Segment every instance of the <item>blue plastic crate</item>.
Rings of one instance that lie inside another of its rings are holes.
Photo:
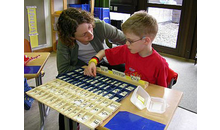
[[[90,12],[90,5],[88,4],[69,4],[69,7],[79,8],[83,10],[85,10],[89,12]]]
[[[111,23],[110,16],[110,9],[108,8],[95,7],[94,10],[94,17],[96,17],[100,19],[101,20],[105,21],[105,22],[110,24]]]

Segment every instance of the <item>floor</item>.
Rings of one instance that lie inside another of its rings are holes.
[[[179,76],[177,84],[175,84],[172,88],[180,91],[183,90],[184,94],[184,95],[180,104],[180,107],[178,107],[170,124],[168,128],[168,130],[196,130],[197,128],[197,113],[196,115],[197,107],[197,66],[195,65],[191,62],[186,61],[182,59],[176,59],[172,57],[166,57],[166,59],[169,63],[170,67],[178,72]],[[24,130],[38,130],[40,129],[40,125],[39,121],[40,121],[38,104],[35,100],[30,110],[24,110]],[[46,74],[43,78],[43,83],[47,82],[55,78],[57,74],[56,63],[56,53],[51,53],[51,55],[46,64],[43,70],[44,70]],[[48,116],[46,118],[45,126],[44,130],[58,130],[58,114],[55,110],[51,109]],[[35,86],[35,79],[32,79],[27,81],[30,86]],[[81,126],[81,130],[88,130],[88,128],[84,126]],[[187,80],[187,84],[183,85],[186,81]]]
[[[177,83],[171,88],[175,90],[181,91],[183,92],[183,96],[179,106],[192,112],[197,113],[197,65],[195,65],[193,61],[188,61],[182,58],[164,56],[168,63],[169,63],[169,67],[173,69],[174,71],[178,73],[178,76]]]

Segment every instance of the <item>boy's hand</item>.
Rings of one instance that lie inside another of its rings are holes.
[[[93,62],[91,62],[84,70],[84,75],[96,77],[96,64]]]
[[[96,66],[99,62],[105,55],[105,50],[102,50],[100,51],[93,57],[92,58],[89,62],[88,66],[84,69],[84,75],[96,77]]]

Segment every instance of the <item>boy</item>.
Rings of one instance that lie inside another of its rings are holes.
[[[154,18],[145,11],[136,12],[128,19],[122,24],[122,29],[127,39],[126,45],[119,46],[111,49],[102,50],[95,55],[89,62],[89,66],[84,69],[84,74],[90,76],[96,76],[96,65],[105,55],[110,65],[115,65],[125,63],[125,75],[132,75],[140,77],[140,79],[150,82],[150,83],[159,85],[167,88],[168,65],[165,59],[152,48],[152,42],[156,36],[158,29],[158,25],[156,19]]]

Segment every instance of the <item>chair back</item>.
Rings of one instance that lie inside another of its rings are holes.
[[[173,71],[173,70],[169,68],[168,71],[167,84],[167,88],[170,88],[171,89],[173,85],[177,82],[178,75],[179,74]]]
[[[30,42],[26,39],[24,39],[24,52],[32,52],[32,50]]]

